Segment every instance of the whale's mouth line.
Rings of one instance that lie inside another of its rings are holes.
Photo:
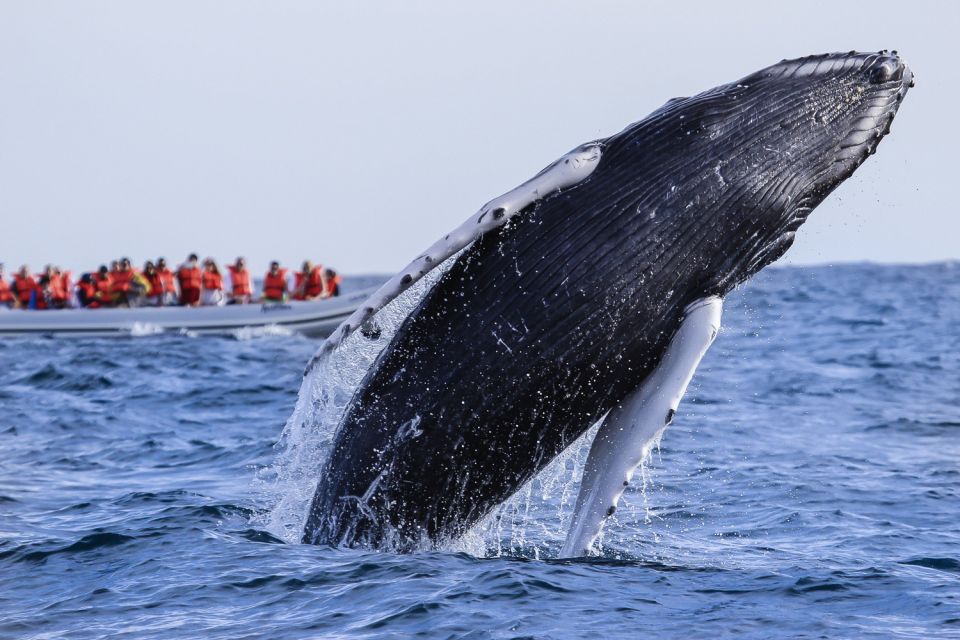
[[[840,163],[854,159],[856,167],[874,153],[880,141],[890,133],[891,127],[901,104],[908,90],[915,85],[915,79],[909,67],[898,57],[892,58],[878,58],[866,68],[872,83],[886,85],[896,85],[896,91],[874,97],[868,103],[867,113],[858,119],[839,144],[835,162]],[[875,109],[879,110],[877,114],[870,113]]]

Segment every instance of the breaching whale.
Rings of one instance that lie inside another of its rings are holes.
[[[457,538],[519,488],[594,424],[603,420],[592,445],[562,557],[587,554],[652,439],[670,423],[694,371],[719,330],[723,296],[786,252],[810,212],[876,150],[914,79],[895,51],[872,53],[827,54],[786,61],[692,97],[673,99],[643,120],[610,137],[579,146],[521,186],[489,203],[388,282],[322,345],[315,359],[324,357],[349,335],[370,325],[381,308],[442,262],[447,269],[409,314],[364,377],[342,417],[316,488],[302,538],[309,543],[409,550]]]

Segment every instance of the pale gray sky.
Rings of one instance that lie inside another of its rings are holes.
[[[0,0],[0,262],[38,266],[48,261],[83,270],[123,254],[140,261],[161,254],[178,263],[190,250],[225,261],[243,253],[257,272],[274,256],[292,265],[307,256],[349,272],[393,272],[488,200],[511,188],[578,143],[616,132],[676,95],[688,95],[737,78],[784,58],[829,51],[898,49],[914,70],[918,81],[879,152],[810,217],[788,257],[799,264],[861,260],[918,262],[960,257],[960,228],[955,197],[958,141],[957,4],[950,2],[581,2],[416,2],[74,1]]]

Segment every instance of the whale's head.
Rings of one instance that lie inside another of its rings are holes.
[[[697,189],[700,219],[708,229],[702,246],[711,245],[703,275],[706,288],[721,295],[781,256],[792,243],[795,233],[813,209],[873,153],[881,139],[887,134],[899,106],[914,79],[912,73],[896,52],[873,53],[828,54],[783,61],[734,82],[689,98],[673,100],[662,109],[654,122],[660,129],[675,132],[668,153],[685,157],[686,182]]]
[[[907,91],[914,83],[913,74],[896,52],[881,51],[876,53],[829,54],[784,61],[748,76],[735,85],[744,90],[736,99],[752,100],[750,119],[767,131],[766,140],[778,142],[778,153],[783,160],[779,165],[793,175],[797,188],[785,188],[786,195],[816,204],[874,153],[880,141],[889,131],[895,115]]]
[[[809,213],[876,151],[879,142],[890,132],[891,124],[908,89],[914,85],[913,74],[896,52],[881,51],[873,53],[826,54],[784,61],[748,76],[735,85],[735,100],[751,100],[751,106],[745,113],[745,132],[753,131],[757,142],[766,145],[743,154],[765,182],[766,189],[748,201],[766,224],[763,242],[745,256],[749,261],[746,272],[736,278],[747,277],[781,256],[792,244],[795,232],[806,220]]]

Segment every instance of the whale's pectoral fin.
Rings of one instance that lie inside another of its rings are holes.
[[[512,190],[487,203],[464,223],[435,243],[381,287],[328,337],[314,358],[333,350],[353,331],[366,325],[380,310],[447,259],[466,247],[486,233],[508,223],[514,216],[527,210],[530,205],[562,189],[573,186],[587,178],[599,164],[601,153],[601,141],[594,141],[577,147],[540,171],[536,176]]]
[[[652,442],[670,424],[682,397],[700,361],[715,338],[720,326],[722,299],[708,296],[687,307],[685,317],[658,365],[637,389],[607,414],[597,433],[590,449],[569,531],[560,553],[560,557],[573,557],[588,554],[606,519],[614,513],[618,502],[638,466],[648,453]]]

